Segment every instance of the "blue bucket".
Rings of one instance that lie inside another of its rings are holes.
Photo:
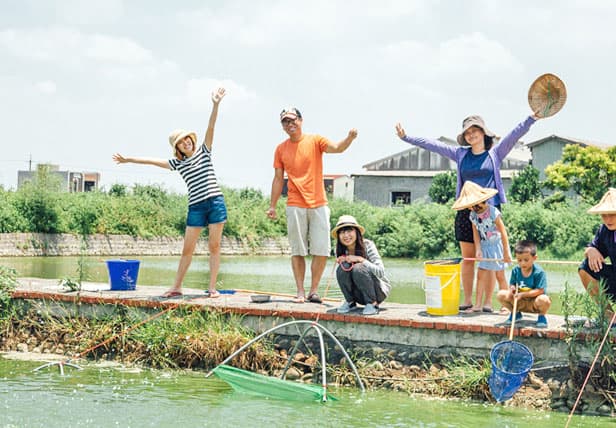
[[[107,260],[106,263],[108,268],[110,281],[111,290],[135,290],[137,281],[140,262],[139,260]]]

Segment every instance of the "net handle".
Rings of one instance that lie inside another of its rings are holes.
[[[512,321],[509,336],[509,340],[512,341],[513,339],[515,323],[517,316],[517,306],[518,300],[517,296],[518,292],[518,284],[516,284],[515,287],[513,310],[511,314]]]

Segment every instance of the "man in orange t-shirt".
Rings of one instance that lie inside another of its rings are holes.
[[[277,146],[273,164],[275,172],[272,184],[270,207],[267,211],[268,218],[276,219],[276,205],[282,193],[285,171],[288,178],[288,195],[286,212],[288,234],[292,257],[292,268],[297,290],[297,295],[294,301],[302,304],[306,298],[304,283],[306,266],[305,257],[311,254],[311,286],[307,298],[309,302],[322,303],[317,291],[319,283],[326,265],[327,258],[330,254],[329,217],[330,213],[327,203],[323,180],[322,153],[340,153],[346,150],[357,136],[357,130],[352,128],[346,137],[337,144],[319,135],[302,133],[302,114],[295,108],[289,108],[282,111],[280,115],[281,124],[289,138]]]

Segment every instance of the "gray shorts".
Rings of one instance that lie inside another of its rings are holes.
[[[291,206],[286,206],[287,226],[288,236],[292,256],[305,256],[309,255],[318,256],[329,256],[331,247],[330,232],[330,211],[328,205],[315,208],[303,208]]]

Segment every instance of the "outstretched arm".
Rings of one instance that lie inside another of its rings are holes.
[[[118,153],[115,153],[112,157],[113,161],[117,163],[117,164],[130,163],[142,164],[151,165],[157,166],[166,169],[171,169],[167,160],[162,159],[148,158],[129,157],[125,157]]]
[[[352,142],[357,136],[357,130],[353,127],[348,133],[347,137],[337,143],[330,142],[327,147],[325,151],[327,153],[341,153],[345,151],[349,147]]]
[[[215,91],[213,92],[211,97],[213,104],[208,124],[208,127],[205,136],[204,143],[209,151],[211,148],[213,143],[214,129],[217,117],[218,111],[218,107],[220,102],[226,93],[225,88],[220,87]]]

